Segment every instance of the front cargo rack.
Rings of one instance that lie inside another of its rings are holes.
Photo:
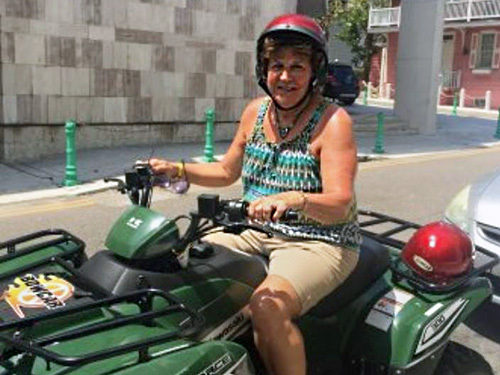
[[[71,261],[77,268],[85,257],[84,253],[85,243],[78,237],[62,229],[50,229],[32,233],[0,243],[0,273],[4,276],[18,272],[25,266],[28,268],[32,266],[34,262],[38,261],[42,262],[55,256]]]
[[[2,301],[4,305],[0,310],[0,342],[7,344],[2,355],[2,361],[21,353],[37,356],[51,363],[67,366],[78,366],[132,352],[137,351],[139,362],[151,359],[147,349],[171,340],[189,337],[199,332],[204,320],[198,312],[186,306],[170,293],[154,289],[144,289],[114,297],[107,291],[83,275],[67,261],[56,257],[35,262],[30,268],[24,267],[17,269],[18,274],[12,280],[12,275],[1,275],[0,284],[4,289]],[[17,316],[12,310],[13,303],[8,301],[10,291],[22,288],[26,289],[34,285],[35,290],[50,294],[49,288],[38,282],[39,279],[44,281],[52,279],[69,283],[75,288],[72,300],[43,312],[21,311],[18,305]],[[146,327],[157,327],[159,333],[152,337],[141,338],[135,341],[85,353],[78,356],[62,354],[50,349],[64,348],[68,341],[87,337],[114,329],[118,329],[132,325],[142,325]],[[175,327],[165,328],[154,320],[173,314],[182,314],[183,319]],[[88,320],[88,324],[79,318],[97,311],[108,311],[107,318],[97,322]],[[68,322],[72,318],[76,318],[78,327],[71,326],[59,332],[61,322]],[[130,311],[130,305],[135,305],[133,314],[124,314],[119,312],[125,305]],[[32,334],[43,327],[52,327],[52,333]]]
[[[203,320],[199,314],[179,302],[171,295],[159,290],[150,289],[137,291],[122,296],[106,298],[81,306],[70,308],[61,309],[54,312],[33,318],[24,319],[19,321],[0,324],[0,331],[8,330],[12,332],[0,332],[0,339],[20,352],[29,353],[41,357],[47,361],[66,366],[78,366],[131,352],[138,351],[140,361],[146,361],[150,359],[148,352],[149,348],[173,339],[188,337],[198,332]],[[154,319],[180,312],[188,313],[189,319],[178,325],[178,329],[134,342],[116,346],[78,356],[66,356],[47,349],[52,344],[58,343],[56,347],[66,341],[133,324],[151,325]],[[128,303],[137,305],[142,311],[137,315],[116,317],[111,320],[92,324],[43,337],[24,339],[20,330],[36,325],[40,325],[52,319],[61,318],[98,308],[108,308],[121,303]],[[153,300],[156,296],[169,303],[166,307],[161,308],[156,311],[152,310]]]
[[[406,280],[408,284],[422,291],[436,294],[453,292],[466,285],[473,279],[484,274],[489,271],[500,262],[500,257],[496,254],[478,246],[475,246],[475,251],[487,260],[478,267],[474,266],[467,274],[455,278],[452,282],[445,284],[440,284],[429,281],[421,277],[410,269],[404,264],[399,256],[393,257],[390,266],[392,273],[393,281],[399,281]],[[415,223],[380,213],[367,210],[359,210],[359,222],[361,234],[383,244],[391,247],[400,251],[404,248],[406,242],[404,238],[408,237],[422,226],[419,224]]]

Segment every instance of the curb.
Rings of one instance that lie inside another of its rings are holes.
[[[102,179],[70,187],[65,187],[37,190],[28,192],[16,193],[0,195],[0,205],[25,202],[41,199],[72,197],[97,193],[100,192],[110,190],[116,187],[116,183],[112,182],[106,182]],[[459,149],[451,149],[453,150],[435,151],[414,153],[396,154],[392,154],[358,153],[358,162],[362,163],[366,162],[393,159],[411,158],[432,155],[440,155],[448,153],[457,152]],[[478,144],[470,147],[464,149],[480,149],[496,147],[500,146],[500,141],[492,141]],[[203,156],[191,158],[191,160],[198,163],[203,163]],[[217,155],[213,157],[217,160],[221,160],[224,155]],[[124,180],[124,175],[114,177],[120,179]]]

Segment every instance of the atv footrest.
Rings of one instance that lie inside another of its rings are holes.
[[[51,362],[66,366],[77,366],[135,351],[139,351],[139,360],[143,361],[149,359],[148,348],[165,342],[169,340],[183,338],[197,333],[204,319],[197,312],[186,307],[173,296],[162,291],[150,289],[133,292],[122,296],[104,298],[78,306],[54,310],[53,312],[38,316],[0,324],[0,340],[14,348],[19,352],[30,353]],[[93,335],[130,325],[157,326],[154,320],[174,313],[183,313],[187,316],[180,322],[175,330],[169,330],[159,326],[157,332],[163,332],[153,337],[149,337],[128,343],[90,352],[80,356],[70,356],[61,354],[49,349],[48,346],[52,345],[51,349],[57,348],[71,340]],[[50,324],[51,320],[68,317],[74,314],[80,314],[97,309],[106,309],[115,313],[111,319],[74,328],[69,327],[64,331],[37,337],[23,338],[22,330],[35,325]],[[120,314],[115,311],[116,307],[126,304],[136,305],[140,312],[134,315]],[[154,310],[154,303],[166,304]],[[162,301],[153,301],[158,298]]]

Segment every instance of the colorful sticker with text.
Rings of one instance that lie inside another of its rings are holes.
[[[20,318],[26,317],[21,308],[36,309],[46,308],[50,310],[64,306],[66,300],[74,295],[74,286],[66,280],[53,275],[45,275],[41,274],[37,277],[31,274],[27,274],[23,276],[15,278],[14,283],[9,285],[8,289],[4,292],[0,298],[6,301]]]

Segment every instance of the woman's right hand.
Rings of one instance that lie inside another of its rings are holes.
[[[179,176],[182,166],[177,162],[170,162],[166,160],[157,158],[149,158],[149,164],[153,173],[156,175],[166,175],[170,179],[174,178]]]

